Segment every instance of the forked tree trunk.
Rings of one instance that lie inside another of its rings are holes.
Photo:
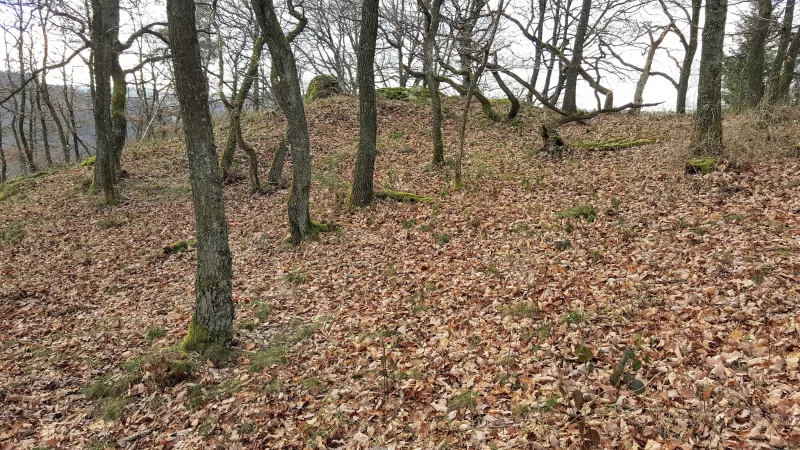
[[[376,95],[374,77],[374,65],[378,26],[378,12],[379,0],[363,0],[357,66],[357,80],[359,92],[359,143],[354,172],[352,189],[350,195],[349,201],[352,206],[364,206],[369,204],[373,201],[374,193],[374,170],[376,155],[377,125]]]
[[[116,183],[115,159],[113,149],[113,141],[112,120],[110,107],[111,101],[111,85],[110,81],[114,54],[114,46],[119,20],[119,0],[92,0],[92,45],[94,88],[93,108],[96,136],[96,162],[94,168],[94,188],[102,190],[107,204],[116,204],[119,200]]]
[[[184,122],[184,133],[188,156],[197,235],[197,270],[195,283],[196,297],[194,312],[187,335],[183,343],[184,349],[202,352],[210,347],[228,345],[233,337],[232,269],[221,181],[210,113],[208,105],[208,83],[201,63],[195,19],[195,4],[193,0],[167,0],[167,13],[176,88]]]
[[[253,9],[262,33],[265,37],[272,59],[272,70],[271,79],[276,100],[287,119],[288,124],[287,135],[287,143],[291,152],[293,173],[288,205],[288,213],[290,228],[289,242],[296,245],[315,232],[311,221],[309,200],[311,180],[311,168],[309,135],[302,95],[295,59],[289,42],[305,27],[306,18],[292,10],[299,23],[287,38],[283,33],[272,0],[252,0]]]

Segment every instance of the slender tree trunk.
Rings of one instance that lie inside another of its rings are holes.
[[[690,36],[681,67],[679,77],[677,92],[676,113],[681,114],[686,114],[686,100],[692,68],[698,44],[698,38],[699,20],[702,7],[702,0],[692,0],[692,12],[690,24]]]
[[[41,91],[38,79],[36,77],[35,82],[37,87],[36,94],[36,103],[37,111],[40,122],[42,133],[42,139],[46,162],[49,167],[53,167],[53,162],[50,148],[47,124],[45,115],[41,105]]]
[[[792,40],[792,32],[793,16],[795,5],[795,0],[787,0],[784,12],[784,17],[780,32],[779,42],[777,51],[769,72],[767,87],[765,96],[770,103],[776,103],[779,99],[779,92],[782,69],[787,57],[789,47]]]
[[[765,45],[768,37],[772,14],[773,7],[772,0],[757,0],[758,7],[756,16],[752,18],[752,22],[748,31],[749,35],[747,41],[745,65],[746,93],[744,101],[746,107],[752,108],[758,105],[764,94],[764,87]]]
[[[307,22],[305,17],[292,10],[299,23],[288,37],[283,34],[272,0],[252,0],[253,9],[262,33],[265,37],[272,60],[272,69],[271,78],[275,97],[288,122],[287,141],[291,153],[293,164],[292,184],[289,195],[288,212],[290,227],[289,243],[298,244],[306,237],[312,235],[315,231],[310,217],[309,202],[311,179],[311,164],[309,136],[301,89],[295,60],[290,44],[294,37],[301,32]]]
[[[540,65],[542,62],[542,57],[543,49],[541,44],[538,41],[536,44],[534,60],[533,71],[529,84],[535,88],[540,74]],[[538,12],[539,16],[537,26],[535,32],[539,41],[543,40],[545,9],[547,5],[547,0],[539,0],[539,7]],[[533,91],[528,91],[526,99],[529,104],[533,102]],[[500,75],[493,71],[494,75],[497,79]]]
[[[127,86],[126,75],[120,66],[118,53],[114,51],[112,57],[111,75],[113,82],[113,87],[110,106],[111,114],[111,153],[113,160],[115,177],[119,178],[123,176],[123,172],[121,168],[121,157],[125,144],[127,136]]]
[[[94,188],[103,190],[106,203],[115,204],[120,201],[116,187],[116,179],[111,110],[111,79],[114,54],[115,33],[114,29],[119,25],[119,0],[92,0],[92,47],[94,86],[93,110],[96,136],[96,160],[94,171]]]
[[[579,73],[579,69],[583,59],[583,54],[591,8],[591,0],[583,0],[581,9],[581,13],[574,41],[572,56],[566,70],[566,76],[564,88],[564,97],[562,109],[569,113],[573,113],[577,112],[577,105],[576,101],[577,93],[577,80]]]
[[[286,140],[281,140],[276,150],[275,151],[268,175],[268,183],[271,185],[276,186],[280,185],[282,173],[285,157],[288,151],[288,145]]]
[[[184,349],[202,352],[212,346],[227,346],[233,338],[232,268],[221,180],[208,101],[208,83],[201,62],[195,19],[195,4],[193,0],[167,0],[168,25],[176,88],[184,122],[184,134],[188,157],[197,235],[196,292],[195,306],[188,333],[183,343]]]
[[[727,0],[707,0],[705,14],[705,23],[703,34],[697,102],[697,106],[694,118],[694,131],[691,145],[693,154],[699,156],[719,156],[723,150],[722,132],[721,87],[723,47],[727,8]]]
[[[799,52],[800,54],[800,29],[795,33],[785,59],[783,70],[780,77],[779,84],[776,94],[776,97],[779,101],[788,103],[790,87],[795,75],[795,70]]]
[[[442,4],[442,0],[430,0],[426,5],[423,0],[417,0],[425,13],[425,25],[423,46],[424,50],[424,64],[425,81],[430,93],[432,112],[432,130],[431,132],[433,144],[433,165],[439,165],[444,163],[444,146],[442,136],[442,116],[441,101],[439,93],[438,81],[436,77],[434,61],[435,59],[435,40],[438,32],[440,20],[440,13]]]
[[[7,177],[7,163],[5,153],[3,146],[3,134],[0,130],[0,182],[6,181]],[[0,123],[2,123],[2,118],[0,115]]]
[[[650,44],[643,69],[639,79],[637,83],[633,99],[633,103],[638,104],[644,103],[643,94],[647,81],[648,82],[654,58],[656,51],[666,37],[673,24],[669,24],[664,30],[660,36],[656,39],[653,38],[652,32],[649,32]],[[637,107],[630,109],[631,114],[640,114],[641,108]]]
[[[363,0],[359,40],[359,49],[357,55],[357,80],[359,92],[359,143],[354,172],[352,188],[349,201],[352,206],[367,206],[373,201],[374,191],[374,169],[376,156],[377,124],[376,94],[374,78],[374,67],[378,25],[378,14],[379,0]]]

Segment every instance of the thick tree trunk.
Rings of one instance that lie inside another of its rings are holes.
[[[96,137],[96,160],[94,172],[94,188],[103,190],[106,203],[111,204],[117,204],[119,199],[116,187],[116,175],[113,148],[111,105],[111,86],[110,82],[114,55],[114,44],[119,22],[119,0],[92,0],[92,43],[94,90],[93,109]]]
[[[697,104],[694,120],[694,131],[692,141],[692,153],[697,156],[720,156],[723,146],[722,133],[721,88],[723,48],[727,8],[727,0],[707,0],[705,14],[705,23],[703,34]]]
[[[357,55],[357,80],[359,92],[359,143],[354,172],[352,188],[349,201],[352,206],[367,206],[373,201],[374,193],[374,170],[376,155],[377,127],[377,112],[374,76],[374,66],[378,26],[378,14],[379,0],[363,0],[359,40],[359,49]]]
[[[764,87],[765,45],[768,37],[772,14],[773,5],[771,0],[757,0],[758,7],[756,16],[752,18],[747,41],[745,65],[746,91],[744,102],[746,107],[752,108],[758,105],[764,94]]]
[[[581,13],[573,44],[573,50],[570,61],[566,69],[566,77],[564,87],[564,97],[562,109],[569,113],[573,113],[577,112],[577,105],[576,101],[577,93],[577,80],[581,66],[591,10],[591,0],[583,0],[581,9]]]
[[[183,346],[187,350],[203,351],[210,347],[228,345],[233,337],[232,271],[221,179],[218,167],[211,117],[208,105],[208,83],[201,63],[195,19],[195,4],[193,0],[167,0],[168,25],[176,86],[184,123],[184,133],[188,156],[197,235],[197,246],[196,301],[193,314]]]
[[[677,91],[676,113],[680,114],[685,114],[686,110],[686,100],[692,68],[698,44],[698,38],[699,20],[702,7],[702,0],[692,0],[692,12],[690,26],[690,37],[685,50],[684,59],[681,66]]]
[[[425,81],[430,93],[432,112],[432,128],[431,133],[433,144],[433,165],[439,165],[444,163],[444,148],[442,136],[442,113],[438,82],[436,77],[434,61],[435,59],[435,41],[439,26],[442,0],[430,0],[428,4],[424,4],[424,0],[417,0],[424,11],[425,17],[425,25],[423,45],[424,51],[424,59],[423,63],[425,76]]]
[[[290,42],[303,28],[306,22],[305,17],[299,16],[300,23],[288,37],[283,34],[272,0],[252,0],[253,9],[272,58],[272,70],[271,79],[276,100],[288,121],[287,139],[292,158],[293,166],[292,182],[289,195],[288,212],[290,227],[289,243],[298,244],[306,237],[312,235],[315,231],[310,218],[309,205],[311,178],[311,168],[309,134],[298,73]]]
[[[795,70],[799,52],[800,54],[800,29],[795,33],[785,59],[783,70],[780,77],[779,84],[776,94],[777,101],[788,102],[790,87],[795,75]]]

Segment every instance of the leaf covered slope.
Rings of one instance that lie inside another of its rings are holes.
[[[27,181],[0,204],[0,446],[69,448],[207,446],[258,448],[528,448],[580,446],[660,448],[800,446],[799,307],[800,246],[800,159],[765,158],[745,170],[686,176],[678,149],[685,148],[688,119],[665,116],[610,116],[560,130],[567,140],[652,139],[653,143],[611,152],[577,151],[558,160],[538,155],[540,112],[527,110],[519,124],[492,125],[476,114],[469,132],[464,189],[451,191],[451,168],[431,168],[427,107],[394,101],[380,102],[376,187],[432,197],[434,202],[401,203],[386,198],[358,211],[344,206],[358,142],[356,100],[334,97],[309,106],[313,162],[312,217],[337,227],[298,247],[281,245],[288,231],[284,192],[252,196],[243,181],[225,187],[235,277],[236,351],[225,365],[196,360],[192,378],[163,386],[144,364],[130,377],[130,361],[174,346],[184,336],[193,306],[194,249],[164,255],[164,246],[194,239],[185,152],[179,138],[127,149],[124,164],[132,175],[119,186],[125,201],[111,209],[80,189],[90,170],[79,166]],[[267,162],[285,125],[276,113],[262,113],[245,118],[245,136]],[[86,392],[98,380],[124,382],[116,400],[98,406]],[[456,140],[459,100],[445,101],[445,141],[451,154]],[[592,215],[564,213],[591,208]]]

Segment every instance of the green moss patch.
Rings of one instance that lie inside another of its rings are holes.
[[[696,159],[691,159],[686,162],[684,170],[686,174],[707,174],[716,170],[716,160],[712,158],[694,158]]]
[[[577,205],[561,211],[556,212],[556,216],[558,219],[573,218],[582,218],[588,222],[592,222],[596,221],[597,213],[595,209],[592,205]]]
[[[330,97],[342,94],[342,90],[337,79],[333,76],[324,74],[314,77],[310,82],[307,90],[306,97],[309,101],[313,101]]]
[[[91,167],[95,165],[96,161],[96,156],[92,156],[87,158],[80,162],[80,166],[83,167]]]
[[[182,240],[174,243],[163,248],[163,254],[167,255],[185,252],[191,248],[195,247],[197,244],[196,240]]]
[[[401,202],[424,203],[430,203],[435,202],[433,198],[407,192],[399,191],[387,190],[383,190],[376,193],[375,196],[378,198],[395,200]]]

